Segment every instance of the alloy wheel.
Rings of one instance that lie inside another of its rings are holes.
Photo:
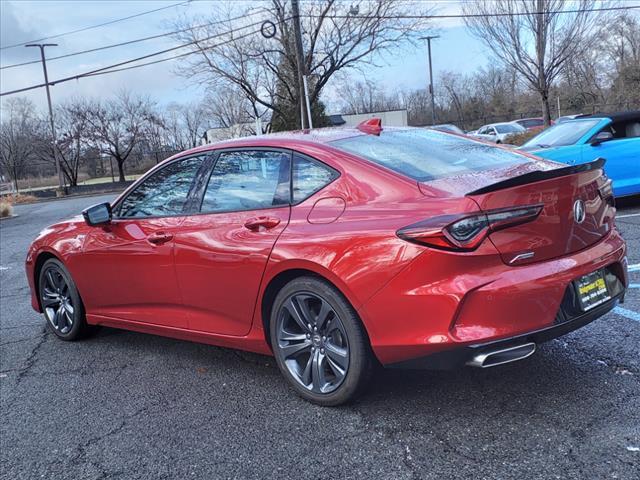
[[[72,329],[74,321],[74,306],[69,286],[63,274],[58,268],[52,266],[43,271],[44,281],[41,291],[41,304],[47,319],[53,328],[62,334],[66,334]]]
[[[292,294],[282,305],[277,318],[277,346],[287,368],[295,380],[311,392],[324,394],[332,392],[337,389],[346,377],[349,366],[349,345],[345,328],[339,316],[330,304],[320,296],[309,292]]]

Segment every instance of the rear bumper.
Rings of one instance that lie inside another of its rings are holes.
[[[626,268],[626,245],[614,228],[606,238],[586,249],[564,257],[516,267],[504,265],[491,242],[486,242],[472,254],[453,254],[428,250],[382,288],[358,310],[367,330],[374,353],[382,364],[391,366],[404,365],[418,359],[421,364],[427,356],[439,355],[446,359],[461,356],[460,362],[454,361],[453,366],[464,362],[466,353],[450,353],[458,350],[477,353],[480,346],[525,339],[532,334],[541,342],[546,337],[553,338],[590,322],[615,306],[628,284]],[[566,293],[572,282],[583,275],[608,266],[614,270],[620,282],[622,291],[610,292],[617,297],[591,311],[587,315],[578,317],[575,311],[564,317],[559,325],[558,317]]]
[[[539,344],[569,333],[590,323],[611,311],[624,296],[624,291],[607,302],[583,314],[563,323],[512,337],[479,344],[472,344],[422,357],[387,365],[390,368],[447,370],[462,367],[478,355],[505,348],[531,343]]]

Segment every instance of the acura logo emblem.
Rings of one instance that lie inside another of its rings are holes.
[[[576,223],[581,224],[585,220],[586,214],[585,206],[584,202],[580,199],[576,200],[573,206],[574,220],[575,218]]]

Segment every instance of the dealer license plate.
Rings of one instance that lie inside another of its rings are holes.
[[[607,287],[603,270],[599,270],[586,275],[585,275],[574,281],[577,291],[579,301],[583,311],[587,311],[609,300],[611,297]]]

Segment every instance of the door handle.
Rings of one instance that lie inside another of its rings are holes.
[[[266,229],[270,229],[276,227],[280,223],[280,219],[276,217],[262,216],[258,216],[260,217],[255,217],[248,220],[244,223],[244,227],[252,231],[257,231],[262,228]]]
[[[147,237],[147,241],[153,245],[160,245],[172,240],[173,236],[174,235],[163,232],[154,232]]]

